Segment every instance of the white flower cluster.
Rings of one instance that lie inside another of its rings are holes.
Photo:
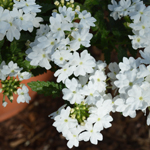
[[[106,96],[105,99],[102,97],[97,97],[97,101],[95,105],[86,105],[82,100],[81,104],[76,107],[72,108],[68,106],[65,110],[64,106],[65,108],[65,105],[60,108],[57,112],[50,115],[56,121],[53,123],[53,127],[54,125],[58,131],[58,132],[62,132],[63,136],[68,140],[67,145],[70,148],[74,147],[72,146],[78,147],[79,145],[79,141],[89,141],[93,144],[97,144],[98,142],[103,140],[103,137],[101,133],[100,133],[104,128],[108,128],[111,127],[111,123],[110,123],[113,119],[109,114],[112,109],[112,100],[110,99]],[[89,114],[88,118],[85,117],[84,113],[87,113]],[[79,123],[80,119],[81,119],[84,121]],[[83,113],[83,115],[81,115],[82,113],[82,109],[84,110]],[[85,110],[88,109],[88,111],[86,112]]]
[[[37,35],[35,40],[34,42],[30,44],[30,48],[25,52],[28,54],[26,59],[29,60],[31,65],[36,66],[40,66],[50,70],[51,66],[50,61],[52,61],[60,67],[62,67],[55,74],[55,76],[58,76],[57,82],[63,81],[69,77],[69,76],[74,73],[77,77],[80,73],[80,75],[85,75],[87,71],[87,73],[91,73],[93,69],[91,68],[95,66],[94,59],[88,54],[86,50],[79,57],[79,53],[75,52],[80,48],[80,44],[86,47],[90,47],[90,41],[92,37],[92,33],[89,33],[90,26],[95,26],[94,23],[96,21],[93,17],[92,18],[90,13],[86,11],[81,12],[77,11],[73,11],[71,7],[67,8],[66,6],[60,7],[59,8],[59,13],[54,12],[50,18],[49,19],[50,23],[49,27],[48,25],[41,25],[39,30],[37,31]],[[79,18],[81,22],[75,22],[75,16]],[[79,73],[79,69],[83,71]],[[89,68],[91,69],[87,69],[87,67]]]
[[[13,93],[18,94],[17,102],[19,103],[21,102],[25,102],[29,103],[29,99],[30,101],[31,99],[28,93],[29,90],[28,89],[25,85],[20,85],[20,81],[28,79],[32,76],[31,75],[30,73],[25,71],[26,72],[22,72],[20,71],[24,68],[19,68],[17,64],[12,61],[9,62],[8,65],[3,61],[0,66],[0,78],[2,85],[1,93],[3,91],[4,98],[5,96],[9,96],[10,100],[13,100]],[[3,106],[6,107],[7,103],[3,98]],[[22,87],[22,89],[17,89],[18,87]],[[7,79],[7,77],[9,77],[12,79]],[[18,79],[16,78],[18,75]]]
[[[63,82],[67,88],[62,89],[63,95],[63,99],[69,102],[70,106],[64,105],[57,111],[48,116],[53,117],[54,121],[53,127],[54,125],[58,131],[58,132],[62,132],[63,136],[68,140],[67,144],[70,149],[74,146],[79,146],[79,141],[91,141],[91,143],[96,144],[104,138],[100,132],[100,131],[111,126],[112,117],[110,116],[110,112],[114,110],[111,96],[106,94],[106,90],[107,84],[106,85],[107,76],[105,75],[105,71],[106,63],[100,61],[96,62],[94,58],[89,54],[87,50],[83,50],[81,53],[77,52],[80,48],[81,45],[85,47],[90,47],[90,41],[93,35],[89,31],[91,26],[95,26],[94,22],[96,21],[95,18],[91,17],[91,14],[85,10],[81,12],[77,10],[73,11],[71,7],[68,8],[65,6],[57,8],[59,13],[53,12],[51,17],[49,19],[51,25],[40,25],[40,29],[37,31],[37,35],[34,42],[30,43],[30,48],[26,52],[27,56],[26,59],[29,60],[31,65],[36,66],[40,66],[50,70],[51,66],[50,61],[52,61],[61,68],[54,73],[55,78],[57,76],[57,82]]]
[[[112,11],[114,11],[109,15],[112,16],[116,21],[119,17],[119,19],[124,16],[129,16],[133,23],[129,24],[129,27],[131,27],[134,34],[133,36],[129,35],[129,37],[132,41],[132,46],[135,50],[136,49],[149,46],[150,44],[150,20],[149,22],[150,16],[149,17],[150,11],[150,6],[148,6],[146,7],[144,3],[143,5],[143,1],[137,0],[120,0],[118,4],[117,3],[115,0],[112,0],[112,5],[108,5],[109,10]]]
[[[39,27],[40,25],[39,23],[44,20],[40,17],[36,17],[36,13],[42,11],[40,10],[41,6],[40,5],[36,5],[35,0],[24,0],[18,1],[14,0],[13,10],[11,11],[10,11],[7,9],[2,9],[4,8],[0,6],[0,40],[3,40],[5,36],[6,34],[6,36],[9,41],[13,41],[14,37],[17,40],[19,40],[20,36],[20,31],[22,30],[32,32],[34,27]]]
[[[136,110],[141,110],[146,113],[146,109],[150,106],[150,91],[149,93],[150,85],[150,47],[146,47],[144,51],[140,51],[141,55],[144,58],[133,59],[135,58],[131,57],[128,59],[125,57],[123,58],[123,62],[120,62],[118,66],[116,63],[110,63],[109,67],[111,71],[112,72],[107,75],[111,78],[112,84],[113,85],[115,85],[119,92],[119,96],[116,97],[114,102],[116,109],[116,111],[121,112],[122,112],[125,117],[128,116],[132,117],[132,118],[136,116]],[[147,125],[150,125],[150,112],[147,118]]]

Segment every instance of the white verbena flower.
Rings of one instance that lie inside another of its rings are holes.
[[[20,87],[17,91],[18,95],[19,95],[17,99],[17,103],[21,103],[19,102],[25,103],[23,102],[29,103],[29,100],[31,100],[31,98],[28,93],[30,91],[28,89],[24,84],[21,90]]]

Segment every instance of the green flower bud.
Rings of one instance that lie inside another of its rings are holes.
[[[72,113],[75,111],[73,108],[69,111]]]
[[[17,94],[17,91],[14,91],[14,94]]]
[[[17,80],[19,79],[14,79],[15,82],[19,81]]]
[[[7,92],[4,94],[7,96],[9,96],[9,93]]]
[[[13,100],[13,96],[10,96],[10,100]]]
[[[80,122],[81,126],[85,126],[85,122],[81,122],[81,124]]]
[[[2,84],[2,88],[6,87],[5,84]]]
[[[0,92],[1,94],[3,90],[1,89],[3,88],[0,88]]]
[[[15,88],[17,88],[16,84],[14,87]]]

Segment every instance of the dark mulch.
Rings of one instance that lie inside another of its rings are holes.
[[[57,110],[64,102],[60,99],[53,99],[50,97],[45,97],[39,94],[34,101],[30,104],[28,106],[25,110],[10,119],[0,123],[0,150],[68,150],[66,144],[67,142],[64,137],[59,134],[52,125],[53,121],[47,116],[51,113]],[[114,120],[112,124],[112,127],[108,129],[103,131],[104,140],[97,145],[93,145],[89,142],[80,142],[80,146],[77,148],[74,147],[72,150],[126,150],[150,150],[150,128],[146,124],[146,117],[141,112],[137,112],[137,117],[133,119],[129,118],[130,117],[125,118],[119,113],[112,114]]]

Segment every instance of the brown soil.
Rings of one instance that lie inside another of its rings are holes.
[[[0,123],[0,150],[66,150],[70,149],[66,145],[67,141],[65,139],[61,134],[56,131],[55,127],[52,126],[53,122],[48,116],[51,113],[57,110],[63,103],[61,98],[57,99],[53,99],[50,97],[45,97],[39,94],[34,101],[30,104],[28,106],[25,110],[10,119]],[[150,150],[150,128],[146,124],[146,117],[139,111],[136,118],[132,119],[128,117],[124,118],[120,113],[116,113],[112,114],[114,120],[111,128],[102,131],[104,138],[98,145],[93,145],[89,142],[80,142],[80,146],[78,148],[74,147],[72,150],[126,150]]]

